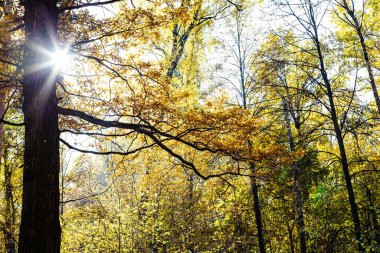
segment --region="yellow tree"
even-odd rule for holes
[[[240,157],[249,157],[250,153],[243,150],[238,144],[232,149],[225,144],[226,141],[239,141],[241,134],[253,134],[255,127],[253,122],[245,119],[245,113],[236,108],[225,110],[211,107],[203,109],[193,108],[186,110],[177,107],[178,101],[185,100],[189,95],[188,91],[176,93],[169,85],[167,75],[161,75],[162,67],[158,64],[151,65],[147,62],[134,63],[130,57],[127,61],[120,59],[123,53],[131,55],[132,46],[127,42],[138,37],[144,39],[150,36],[144,28],[161,25],[170,16],[157,10],[157,6],[163,6],[164,2],[155,2],[146,8],[131,8],[114,18],[99,20],[92,16],[86,8],[115,3],[117,0],[89,3],[78,1],[59,2],[55,0],[46,1],[36,0],[27,0],[18,7],[24,18],[14,18],[15,23],[21,25],[11,32],[23,28],[24,36],[22,65],[23,110],[24,122],[12,125],[25,125],[25,142],[23,196],[23,201],[19,243],[19,252],[60,252],[59,199],[59,140],[71,148],[75,148],[60,137],[60,126],[70,131],[99,130],[113,128],[124,130],[124,134],[132,137],[141,136],[144,140],[137,145],[132,144],[126,151],[108,151],[109,155],[115,153],[124,155],[133,154],[156,145],[204,179],[215,177],[220,175],[203,175],[192,162],[188,160],[175,149],[175,143],[203,151],[218,152]],[[71,31],[75,37],[70,49],[87,64],[104,75],[100,78],[84,78],[78,82],[79,92],[73,95],[58,75],[60,64],[57,63],[57,57],[63,57],[63,51],[68,51],[64,40]],[[120,89],[120,93],[114,93],[107,99],[97,92],[107,90],[99,84],[105,81],[116,86],[112,89]],[[96,110],[86,113],[90,109],[80,105],[87,100],[93,101]],[[62,98],[57,97],[57,84],[61,89]],[[58,123],[58,114],[62,116]]]
[[[350,47],[353,52],[360,51],[359,53],[360,57],[356,56],[365,67],[367,71],[370,85],[377,108],[379,114],[380,112],[380,101],[375,77],[376,66],[375,68],[376,56],[377,54],[373,47],[374,42],[372,41],[379,35],[378,25],[379,21],[378,16],[378,9],[376,1],[359,1],[359,2],[343,0],[335,1],[336,8],[335,12],[340,21],[340,28],[341,39],[346,42],[347,49]],[[360,49],[356,49],[357,42],[359,41]],[[352,29],[350,31],[346,28]]]

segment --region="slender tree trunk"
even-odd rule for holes
[[[56,76],[54,76],[54,65],[38,70],[32,68],[49,60],[44,52],[36,48],[41,47],[50,51],[54,50],[53,41],[57,39],[57,23],[58,17],[57,0],[24,0],[26,40],[24,55],[24,62],[25,72],[23,82],[24,102],[23,106],[25,126],[25,143],[22,210],[19,243],[19,253],[60,253],[60,238],[61,232],[59,220],[59,139],[56,91]]]
[[[374,237],[376,244],[377,247],[380,248],[380,227],[378,221],[378,216],[375,208],[374,208],[376,204],[373,201],[373,195],[371,191],[367,186],[366,189],[366,197],[369,203],[369,206],[370,218],[372,222],[372,228],[374,232],[375,236]],[[369,244],[371,243],[370,241]]]
[[[0,172],[1,170],[1,166],[3,154],[3,150],[4,132],[4,125],[1,121],[0,124]],[[5,91],[4,89],[0,89],[0,117],[1,119],[4,115],[5,111],[5,97],[6,99]]]
[[[260,253],[266,253],[266,248],[263,230],[261,211],[259,202],[260,202],[258,194],[258,187],[256,178],[253,176],[251,178],[251,192],[253,197],[254,203],[253,209],[255,214],[255,220],[258,233],[258,240]],[[238,54],[240,78],[240,82],[242,91],[242,100],[244,109],[248,109],[247,101],[246,86],[245,80],[244,76],[245,76],[244,60],[242,56],[241,45],[241,32],[238,20],[237,32],[238,30]],[[254,174],[255,169],[255,165],[252,161],[250,164],[252,174]],[[250,149],[252,144],[248,139],[247,144]]]
[[[64,187],[65,179],[64,181],[65,177],[63,176],[65,176],[63,172],[63,168],[62,170],[61,177],[61,183],[60,181],[61,186],[60,197],[60,215],[63,215],[64,213],[64,193],[65,195],[64,189],[65,191]],[[61,167],[62,169],[62,166]]]
[[[16,247],[14,239],[14,210],[13,197],[12,176],[12,170],[9,166],[8,161],[8,151],[6,147],[4,147],[4,175],[5,187],[4,191],[5,199],[5,226],[4,230],[5,244],[6,253],[16,253]]]
[[[5,115],[4,116],[6,107],[5,109],[6,103],[5,105],[6,93],[6,88],[2,87],[0,87],[0,118],[3,119]],[[1,164],[2,152],[4,136],[4,125],[1,121],[0,123],[0,170],[1,168]],[[2,43],[9,43],[10,39],[8,38]],[[6,12],[5,14],[7,15],[10,14]],[[5,5],[7,5],[7,2],[5,2]],[[3,81],[2,79],[1,81]]]
[[[357,29],[358,36],[359,36],[362,49],[362,51],[366,65],[371,86],[377,107],[379,115],[380,113],[380,100],[376,85],[373,73],[372,66],[370,62],[368,53],[363,34],[362,34],[361,30]]]
[[[254,203],[253,208],[255,215],[255,219],[256,223],[258,240],[259,244],[259,249],[260,253],[265,253],[266,251],[265,241],[264,239],[262,221],[261,211],[259,203],[258,188],[257,182],[255,177],[251,177],[251,192],[253,197]],[[254,170],[254,166],[255,165],[251,164],[251,169]]]
[[[260,206],[260,202],[258,194],[258,187],[256,177],[252,176],[251,179],[251,192],[254,201],[253,205],[253,209],[255,216],[255,220],[258,233],[257,234],[260,253],[266,253],[266,247],[265,242],[262,222],[262,218]],[[241,47],[241,33],[240,22],[241,21],[237,20],[237,41],[239,68],[242,99],[242,106],[244,109],[248,109],[246,88],[245,75],[245,58],[243,57],[243,53]],[[251,161],[250,168],[253,176],[254,175],[255,170],[255,164]],[[252,144],[248,139],[247,144],[248,148],[252,148]]]
[[[189,204],[188,209],[190,212],[189,216],[191,224],[194,224],[195,222],[196,217],[195,215],[193,205],[194,207],[194,177],[193,173],[189,172],[191,173],[189,176]],[[189,252],[194,253],[195,251],[194,236],[192,236],[193,232],[193,228],[192,227],[190,231],[189,242],[188,248]]]
[[[180,32],[181,28],[183,29],[183,28],[179,23],[175,23],[172,32],[173,37],[172,38],[172,48],[170,57],[170,61],[169,63],[170,65],[167,71],[166,75],[171,79],[174,77],[175,72],[182,57],[183,56],[186,44],[191,34],[192,30],[196,27],[196,23],[198,19],[199,9],[197,9],[188,27],[185,27],[183,33]],[[185,8],[189,8],[189,3],[186,2],[188,1],[182,1],[181,7]],[[199,26],[202,23],[198,23]]]
[[[380,113],[380,100],[373,73],[373,72],[368,53],[362,28],[362,26],[359,22],[355,13],[353,9],[350,8],[346,0],[343,0],[343,1],[342,5],[347,12],[348,14],[351,18],[353,22],[352,26],[353,26],[359,38],[361,47],[362,48],[362,52],[364,59],[370,82],[372,91],[374,96],[378,111],[379,115]]]
[[[334,94],[332,90],[331,84],[326,71],[324,59],[319,38],[317,21],[315,20],[314,11],[311,1],[310,0],[307,2],[308,6],[309,16],[311,27],[313,34],[312,38],[317,50],[317,54],[319,63],[319,69],[324,85],[327,91],[328,100],[329,106],[329,110],[334,129],[335,134],[339,148],[341,161],[342,170],[344,175],[345,182],[349,200],[352,218],[354,225],[354,231],[357,245],[359,252],[365,252],[363,245],[363,241],[360,224],[360,220],[355,195],[353,189],[346,151],[343,137],[342,133],[341,128],[336,110],[334,99]]]
[[[4,144],[4,124],[0,121],[0,170],[1,172],[2,157],[4,161],[4,189],[5,205],[4,216],[5,214],[4,228],[3,233],[4,231],[5,247],[6,253],[16,253],[16,247],[14,237],[14,211],[12,182],[11,179],[12,172],[11,168],[9,168],[7,160],[8,158],[8,154],[6,146]],[[6,97],[6,89],[0,87],[0,118],[4,118],[6,109],[6,105],[5,101]],[[13,7],[13,3],[6,2],[6,5]],[[8,15],[12,13],[4,13]]]
[[[287,226],[288,232],[290,244],[291,249],[291,253],[295,253],[294,243],[292,229],[293,229],[293,225],[291,228],[288,221]]]
[[[300,183],[298,177],[299,172],[297,167],[294,162],[291,167],[292,167],[294,189],[295,207],[297,216],[298,236],[299,234],[300,247],[301,253],[306,253],[307,251],[306,236],[304,220],[303,215],[303,206],[301,198],[301,194]],[[283,96],[282,99],[282,103],[283,107],[288,138],[291,153],[295,151],[295,145],[292,131],[290,123],[290,119],[287,101]]]
[[[5,97],[6,99],[5,91],[4,89],[0,89],[0,117],[1,119],[4,115],[5,109]],[[1,121],[0,124],[0,159],[2,156],[3,141],[4,135],[4,125]],[[0,160],[0,169],[1,167],[1,158]]]
[[[316,32],[315,41],[320,64],[320,69],[324,84],[326,88],[330,107],[330,112],[331,118],[334,128],[335,136],[336,136],[341,158],[341,163],[347,190],[351,211],[352,218],[354,223],[354,227],[355,235],[359,252],[365,252],[364,248],[362,244],[363,242],[360,225],[360,220],[355,195],[353,189],[349,168],[348,161],[345,148],[344,141],[341,129],[336,111],[334,100],[334,96],[328,76],[325,68],[323,56],[320,43],[318,38],[318,34]]]

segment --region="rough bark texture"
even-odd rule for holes
[[[56,0],[25,0],[25,11],[26,44],[24,54],[24,62],[25,72],[23,82],[24,102],[23,106],[25,125],[25,144],[23,186],[22,212],[19,241],[19,253],[60,253],[60,236],[61,232],[59,220],[59,143],[58,120],[56,93],[56,78],[53,74],[54,66],[47,67],[39,70],[33,70],[33,66],[38,65],[48,60],[46,54],[36,49],[36,45],[47,50],[53,50],[53,42],[57,36],[57,28],[58,12]]]

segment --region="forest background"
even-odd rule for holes
[[[380,252],[379,129],[380,101],[377,89],[380,79],[380,2],[376,0],[220,0],[114,0],[92,1],[70,0],[7,0],[0,3],[0,251],[9,253],[108,252]]]

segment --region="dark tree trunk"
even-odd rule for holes
[[[298,232],[300,244],[300,249],[301,253],[306,253],[307,251],[306,236],[304,220],[303,215],[303,206],[301,198],[301,189],[299,179],[299,171],[296,164],[294,162],[291,167],[292,167],[294,196],[295,200],[295,207],[297,216],[297,220]],[[290,122],[290,118],[288,105],[286,100],[283,96],[282,101],[283,109],[284,111],[285,121],[290,149],[291,153],[295,151],[295,145],[292,131]]]
[[[335,106],[334,99],[334,95],[331,86],[330,81],[328,77],[325,69],[324,60],[322,52],[320,43],[318,38],[318,34],[316,34],[316,38],[315,40],[320,63],[320,69],[324,84],[326,88],[330,107],[330,114],[338,144],[340,152],[341,162],[343,172],[350,205],[352,218],[354,223],[354,230],[358,248],[359,252],[365,252],[363,245],[362,246],[363,241],[360,224],[360,220],[355,195],[353,189],[351,177],[349,169],[348,161],[345,148],[344,141]]]
[[[338,117],[334,100],[334,93],[332,89],[329,77],[326,70],[324,56],[322,52],[322,46],[319,39],[318,29],[318,25],[315,19],[315,13],[312,4],[309,0],[307,3],[308,4],[307,8],[309,11],[309,15],[311,27],[311,31],[313,34],[312,38],[314,43],[316,47],[319,64],[319,70],[322,77],[322,80],[327,92],[328,101],[330,114],[334,129],[335,135],[339,148],[340,154],[340,158],[342,169],[344,176],[348,198],[350,206],[352,218],[354,225],[354,231],[357,245],[359,252],[365,252],[363,245],[363,240],[361,231],[359,214],[355,196],[352,184],[351,176],[349,170],[349,166],[342,132]]]
[[[186,43],[189,37],[191,32],[194,28],[194,23],[192,22],[182,36],[179,33],[179,29],[180,29],[178,24],[175,24],[174,28],[173,29],[173,37],[172,50],[170,58],[170,65],[167,72],[167,75],[170,79],[173,78],[174,74],[183,55],[185,48]]]
[[[292,231],[294,226],[290,226],[289,223],[290,222],[287,222],[287,226],[289,238],[290,243],[291,253],[295,253],[294,243],[293,236],[293,231]]]
[[[362,24],[360,24],[353,8],[350,8],[346,0],[343,0],[342,6],[343,6],[352,20],[351,24],[355,30],[359,38],[366,67],[368,74],[371,87],[375,100],[377,107],[379,115],[380,113],[380,100],[375,80],[373,73],[372,66],[369,57],[367,49],[367,46],[365,42],[365,38],[363,32]]]
[[[378,111],[379,115],[380,113],[380,100],[373,73],[372,66],[370,62],[369,56],[367,51],[367,47],[365,43],[364,37],[361,30],[359,29],[357,29],[357,31],[360,41],[362,49],[363,56],[365,61],[368,74],[371,86],[372,91],[374,96]]]
[[[369,203],[369,207],[368,207],[370,214],[370,218],[372,222],[372,229],[374,233],[374,235],[373,239],[375,240],[377,249],[378,248],[380,248],[380,227],[378,221],[378,216],[376,210],[376,208],[374,208],[376,205],[373,200],[373,195],[370,189],[371,188],[366,187],[366,197]],[[370,244],[371,244],[370,240],[369,243]]]
[[[1,119],[4,115],[5,109],[5,97],[6,99],[5,91],[4,89],[0,89],[0,117]],[[3,141],[4,135],[4,125],[1,121],[0,124],[0,159],[2,156]],[[0,169],[1,167],[1,158],[0,160]]]
[[[259,246],[260,253],[265,253],[266,251],[265,241],[264,239],[262,221],[260,205],[259,206],[258,186],[255,177],[251,177],[251,192],[253,196],[254,203],[253,208],[254,210],[256,223]],[[253,165],[251,165],[253,171]]]
[[[190,220],[190,224],[195,224],[196,214],[195,216],[194,207],[194,177],[193,173],[189,172],[191,173],[189,176],[189,202],[188,209],[190,212],[189,216]],[[190,234],[189,238],[188,247],[189,252],[192,253],[196,252],[195,249],[195,243],[193,233],[193,228],[187,232]]]
[[[57,23],[58,17],[57,0],[25,0],[25,18],[26,40],[24,55],[24,62],[25,72],[23,82],[24,102],[23,106],[25,126],[25,143],[22,210],[19,243],[19,253],[60,253],[60,238],[61,232],[59,220],[59,139],[56,91],[56,79],[54,65],[37,70],[33,68],[48,61],[46,53],[36,48],[43,48],[50,51],[54,50],[53,44],[57,37]]]

